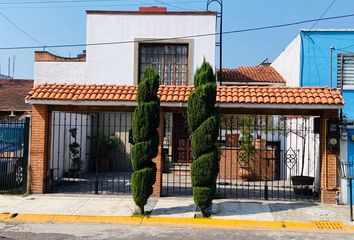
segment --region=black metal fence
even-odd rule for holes
[[[132,113],[128,112],[103,112],[81,113],[59,112],[51,112],[51,136],[49,140],[51,144],[49,170],[46,177],[46,184],[47,192],[74,193],[115,194],[130,194],[131,190],[130,183],[131,170],[130,157],[131,144],[129,142],[129,131],[131,127]]]
[[[217,197],[222,198],[238,198],[284,200],[317,200],[320,188],[320,174],[319,170],[320,154],[319,118],[315,116],[308,117],[302,116],[254,115],[222,115],[220,125],[219,144],[220,153],[219,174],[217,182]],[[191,159],[188,127],[185,114],[165,114],[164,160],[163,189],[163,196],[185,196],[192,195],[190,172]]]
[[[27,183],[28,150],[29,138],[29,125],[30,121],[29,118],[21,119],[9,119],[0,119],[0,194],[22,194],[26,193]]]
[[[319,118],[314,116],[244,115],[221,115],[219,143],[220,155],[220,169],[217,181],[217,197],[222,198],[237,198],[287,200],[317,200],[320,187],[320,174],[319,170],[320,154],[320,137]],[[131,128],[132,112],[101,112],[81,113],[59,112],[51,112],[50,145],[50,161],[46,179],[47,192],[111,194],[131,194],[130,178],[131,174],[129,133]],[[164,113],[163,163],[162,196],[192,196],[192,187],[190,173],[190,167],[192,162],[189,130],[185,113]]]

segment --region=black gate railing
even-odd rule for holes
[[[219,145],[220,153],[219,174],[217,182],[217,198],[237,198],[283,200],[317,200],[320,188],[320,178],[318,168],[320,160],[320,143],[319,118],[315,116],[290,116],[268,115],[221,115]],[[184,115],[177,113],[184,117],[183,121],[175,114],[165,114],[164,162],[163,187],[162,192],[164,196],[192,196],[190,172],[190,167],[192,160],[190,156],[190,143],[188,134],[188,126]]]
[[[21,120],[17,119],[1,119],[0,122],[0,194],[24,194],[27,190],[27,175],[28,157],[29,135],[29,127],[30,119],[26,118]]]
[[[50,153],[50,164],[46,179],[46,186],[47,192],[72,193],[113,194],[130,194],[131,190],[130,183],[131,170],[130,157],[131,144],[129,142],[129,131],[131,127],[132,113],[128,112],[103,112],[81,113],[57,112],[51,112],[51,132],[49,140],[51,144]]]

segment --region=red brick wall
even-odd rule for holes
[[[32,110],[31,133],[30,166],[30,193],[44,193],[45,189],[44,182],[45,178],[46,166],[46,161],[48,149],[47,141],[48,137],[48,109],[47,105],[32,105]]]
[[[335,153],[329,151],[327,147],[327,130],[328,118],[338,118],[337,111],[327,111],[322,115],[321,122],[321,202],[325,204],[337,204],[336,193],[339,190],[337,178],[338,178],[337,161],[337,157]]]
[[[162,184],[163,164],[163,158],[162,156],[163,152],[163,148],[164,128],[164,114],[162,110],[160,110],[160,125],[158,129],[159,137],[159,142],[158,153],[157,157],[153,160],[156,164],[157,170],[156,177],[156,181],[153,187],[153,192],[152,196],[155,197],[160,197],[161,195]]]

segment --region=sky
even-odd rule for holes
[[[137,10],[139,6],[166,6],[168,10],[181,11],[185,9],[196,11],[203,11],[206,7],[206,0],[0,0],[0,47],[31,46],[38,46],[85,43],[86,35],[86,17],[85,10]],[[334,0],[223,0],[224,6],[223,29],[227,31],[286,23],[319,18]],[[231,34],[224,36],[223,47],[223,67],[231,68],[240,66],[257,65],[267,58],[272,62],[302,29],[309,29],[314,23],[307,23],[299,25],[281,28]],[[8,59],[11,58],[11,76],[12,74],[12,60],[15,56],[15,66],[14,77],[21,79],[33,79],[34,49],[24,50],[0,50],[0,59],[1,73],[7,75],[8,71]],[[354,10],[353,0],[336,0],[324,17],[353,14]],[[347,28],[354,29],[354,17],[318,22],[314,29],[335,28]],[[83,47],[73,47],[71,48],[63,48],[49,49],[62,56],[74,56],[82,52]],[[4,16],[17,26],[20,30],[7,21]],[[218,10],[215,4],[213,9]]]

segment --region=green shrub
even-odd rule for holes
[[[144,70],[143,78],[138,87],[137,95],[138,93],[138,105],[134,112],[132,124],[132,132],[134,143],[131,154],[131,161],[134,172],[131,177],[132,190],[134,202],[139,208],[141,214],[144,214],[144,207],[153,192],[153,185],[156,180],[156,164],[151,160],[157,156],[158,150],[159,136],[157,130],[159,123],[159,100],[157,95],[159,84],[159,77],[158,73],[149,67]]]
[[[216,80],[211,66],[204,60],[204,61],[201,67],[197,69],[194,80],[195,90],[189,98],[187,111],[188,117],[188,123],[192,133],[192,143],[191,141],[193,161],[191,168],[192,185],[195,204],[200,208],[203,217],[206,217],[211,213],[207,211],[210,207],[215,193],[216,185],[216,180],[219,169],[219,153],[216,144],[218,136],[219,122],[219,110],[215,107],[216,99]]]

